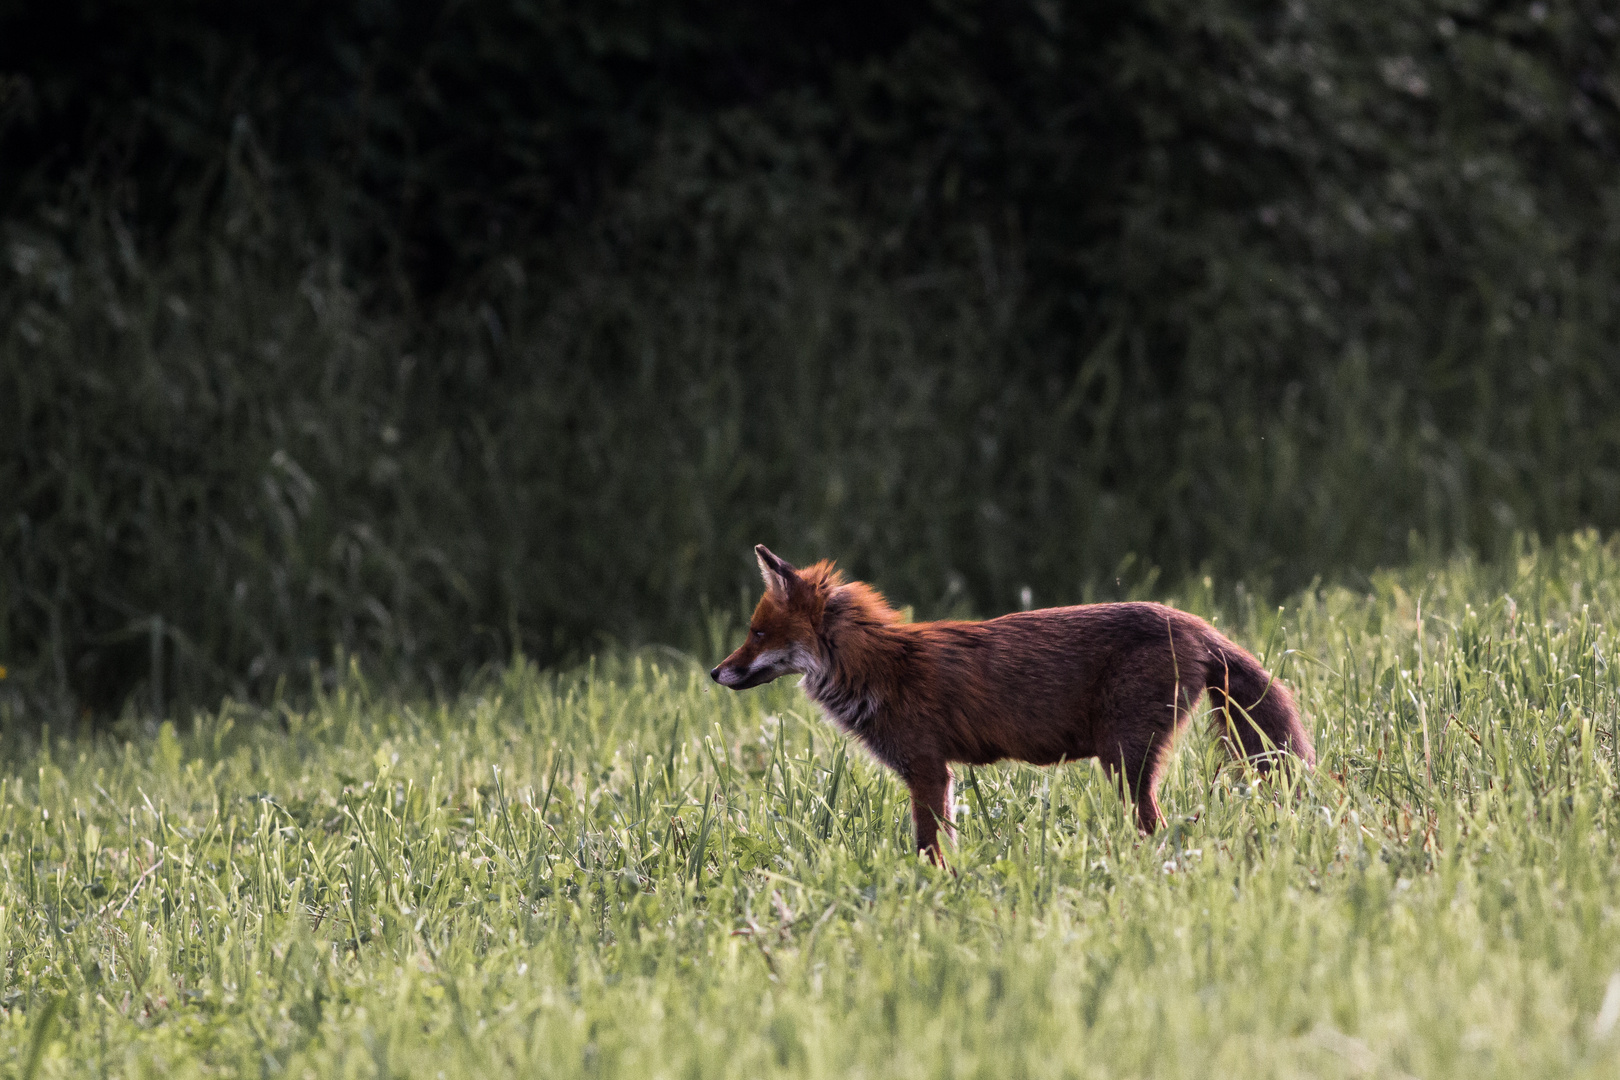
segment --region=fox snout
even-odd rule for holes
[[[709,674],[716,683],[734,690],[749,689],[769,682],[794,670],[793,666],[777,655],[760,655],[746,658],[729,657],[711,670]]]
[[[755,684],[747,681],[750,670],[750,664],[734,665],[728,660],[716,665],[709,673],[711,678],[718,684],[734,689],[743,689]]]

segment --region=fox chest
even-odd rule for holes
[[[813,673],[806,676],[801,684],[807,695],[818,704],[833,723],[849,734],[863,736],[868,735],[878,715],[878,704],[874,696],[867,692],[829,680]]]
[[[880,763],[904,776],[908,774],[911,762],[917,757],[918,747],[897,732],[878,699],[871,694],[853,691],[836,685],[824,685],[807,677],[802,686],[837,728],[856,740]]]

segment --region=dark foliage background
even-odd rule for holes
[[[695,641],[707,599],[729,610],[753,577],[749,546],[762,539],[795,560],[830,555],[927,612],[997,610],[1104,595],[1153,566],[1292,586],[1430,549],[1620,523],[1620,16],[1613,0],[1063,3],[1058,0],[731,4],[684,0],[206,4],[176,0],[13,0],[0,10],[0,648],[12,712],[261,694],[341,652],[438,684],[518,648],[550,659],[603,639]]]

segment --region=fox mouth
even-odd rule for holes
[[[718,666],[710,672],[712,678],[721,685],[736,690],[749,689],[771,681],[783,673],[766,664],[759,667],[742,672],[722,666]]]

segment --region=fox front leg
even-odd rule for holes
[[[926,854],[932,863],[942,867],[946,865],[939,837],[942,828],[948,839],[954,839],[954,827],[952,823],[952,775],[947,765],[941,762],[915,767],[907,778],[911,796],[917,851]]]

